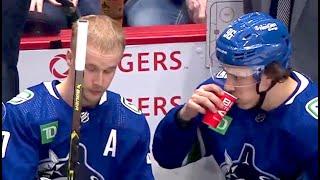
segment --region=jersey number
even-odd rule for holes
[[[6,157],[5,156],[6,151],[10,136],[10,132],[6,131],[2,131],[2,158]]]

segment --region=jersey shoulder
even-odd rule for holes
[[[127,129],[135,131],[141,133],[145,133],[145,131],[149,131],[149,127],[146,119],[145,116],[139,108],[138,108],[127,99],[119,94],[111,91],[107,91],[107,101],[103,104],[105,104],[106,108],[110,109],[113,113],[112,118],[113,116],[113,122],[117,124],[118,127]]]
[[[38,103],[42,101],[44,97],[44,90],[43,83],[42,83],[35,86],[28,88],[24,90],[7,102],[6,101],[6,106],[11,107],[15,110],[18,111],[20,111],[19,110],[24,112],[29,111],[33,111],[39,108],[37,108]]]
[[[313,121],[318,119],[318,85],[309,80],[308,78],[301,74],[294,71],[295,75],[294,80],[295,78],[298,83],[298,87],[297,88],[290,98],[285,102],[285,105],[288,106],[289,114],[296,117],[299,117],[299,119],[304,119],[303,123],[304,122],[309,121],[307,120]]]
[[[54,105],[52,100],[55,98],[51,95],[46,87],[46,84],[51,85],[51,82],[45,82],[37,85],[24,90],[21,92],[16,96],[10,100],[5,103],[5,106],[7,113],[11,113],[11,119],[13,118],[24,119],[30,123],[42,123],[36,121],[41,121],[41,116],[45,113],[49,115],[52,114],[53,108]]]
[[[284,111],[283,110],[279,116],[283,115],[284,119],[280,126],[281,130],[286,137],[291,138],[286,140],[291,144],[295,144],[297,148],[303,150],[307,153],[307,151],[312,152],[317,151],[318,133],[318,89],[317,85],[308,80],[307,78],[300,74],[297,74],[298,78],[300,79],[298,87],[291,97],[285,102]]]
[[[42,136],[39,136],[40,132],[46,128],[57,127],[57,122],[51,122],[55,118],[51,118],[56,114],[52,112],[54,108],[50,105],[52,104],[48,98],[48,91],[46,94],[45,88],[43,83],[26,89],[10,100],[3,105],[3,108],[5,108],[5,114],[2,120],[3,130],[7,131],[20,137],[24,138],[28,137],[31,141],[36,142],[41,142],[40,139],[43,140]]]

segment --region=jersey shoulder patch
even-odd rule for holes
[[[128,109],[135,113],[140,115],[141,114],[142,114],[141,110],[139,109],[129,101],[125,98],[121,96],[121,103]]]
[[[27,89],[26,89],[20,93],[15,97],[8,101],[8,103],[15,105],[21,104],[33,98],[34,97],[34,93],[31,91]]]
[[[310,114],[313,118],[318,119],[318,97],[316,97],[308,101],[306,105],[305,106],[306,111]]]

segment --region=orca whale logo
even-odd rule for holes
[[[226,150],[224,154],[225,156],[225,162],[220,165],[221,168],[224,173],[227,180],[250,180],[254,179],[259,180],[278,180],[280,179],[269,173],[265,172],[258,168],[255,164],[255,150],[253,146],[251,144],[245,143],[239,156],[238,160],[232,160],[230,156],[228,154]]]
[[[59,159],[57,155],[51,150],[49,150],[49,158],[40,161],[40,164],[38,168],[38,179],[43,180],[47,179],[54,180],[67,180],[67,168],[69,156],[69,153],[67,157]],[[79,163],[80,161],[79,170],[79,177],[77,177],[77,179],[82,180],[105,180],[103,176],[93,168],[87,163],[87,152],[86,148],[83,144],[79,143]]]

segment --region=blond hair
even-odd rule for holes
[[[88,37],[87,42],[88,46],[91,46],[95,48],[98,52],[103,53],[108,53],[112,52],[123,53],[125,46],[125,39],[123,31],[123,29],[116,21],[105,15],[87,15],[89,16],[84,16],[79,19],[82,20],[89,20]],[[76,37],[78,26],[77,28],[77,23],[74,23],[72,27],[71,49],[74,53],[75,52],[76,44]]]

